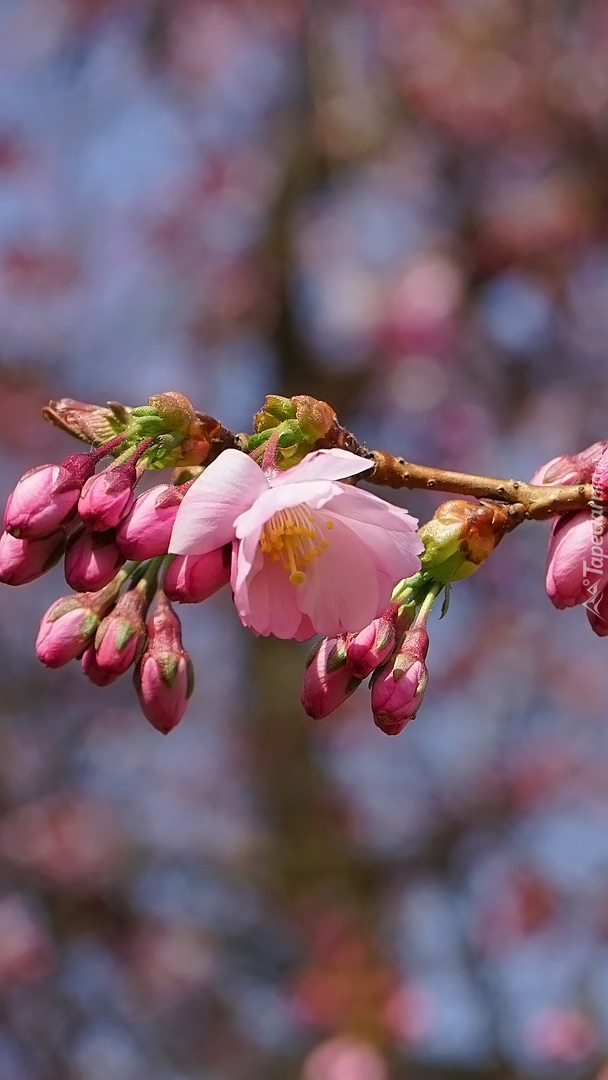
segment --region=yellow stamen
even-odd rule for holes
[[[277,511],[270,520],[265,523],[260,538],[260,547],[263,553],[274,561],[280,561],[288,572],[290,582],[296,586],[304,582],[306,569],[314,557],[321,555],[328,545],[327,540],[320,540],[317,530],[314,516],[309,508],[304,505],[299,505],[288,509]]]

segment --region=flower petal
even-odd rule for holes
[[[294,639],[299,642],[308,640],[316,635],[315,629],[308,615],[303,615],[299,627],[294,635]]]
[[[370,459],[362,458],[348,451],[336,448],[318,450],[309,454],[297,465],[282,472],[269,480],[272,487],[281,486],[286,483],[298,483],[311,480],[338,480],[357,475],[374,467],[374,462]]]
[[[308,615],[317,633],[330,637],[346,632],[360,630],[380,614],[389,603],[391,590],[385,575],[378,575],[371,553],[359,537],[338,518],[332,517],[333,528],[324,534],[329,540],[329,544],[322,554],[313,560],[307,569],[304,583],[298,587],[298,602],[303,614]],[[381,579],[385,589],[380,590]],[[323,519],[331,516],[323,514]]]
[[[304,504],[312,508],[322,507],[331,499],[341,494],[343,485],[326,481],[315,480],[298,484],[287,484],[268,489],[256,499],[255,503],[237,517],[235,521],[235,536],[240,539],[257,530],[258,534],[262,527],[277,511]]]
[[[261,567],[253,576],[246,581],[246,587],[236,588],[234,594],[235,607],[242,622],[256,633],[262,636],[272,634],[278,638],[289,639],[295,636],[302,622],[302,614],[297,604],[296,587],[291,584],[283,566],[278,562],[265,558]]]
[[[339,497],[328,502],[323,509],[323,514],[335,516],[354,532],[367,547],[377,569],[392,579],[394,585],[397,581],[415,574],[420,568],[419,553],[423,551],[423,545],[416,531],[417,520],[411,517],[406,510],[391,505],[369,493],[349,488]]]
[[[235,518],[254,503],[256,499],[268,490],[268,482],[261,468],[247,455],[234,449],[226,449],[216,460],[210,464],[187,492],[178,510],[169,546],[169,552],[175,554],[202,555],[222,546],[233,539]]]

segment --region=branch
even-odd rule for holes
[[[530,484],[515,480],[508,480],[449,471],[407,462],[403,459],[380,451],[365,454],[375,461],[373,472],[366,477],[371,483],[398,488],[433,490],[484,499],[496,500],[516,507],[519,519],[544,519],[556,514],[566,513],[587,508],[594,497],[591,484],[544,486]]]
[[[377,485],[399,488],[432,490],[499,502],[509,507],[510,528],[527,519],[542,519],[587,508],[594,498],[593,485],[584,483],[568,485],[535,485],[511,479],[507,480],[456,472],[415,464],[381,451],[371,451],[361,445],[355,436],[339,423],[333,409],[322,401],[300,395],[290,399],[271,397],[272,407],[276,409],[278,403],[287,407],[287,419],[284,424],[272,411],[256,415],[270,422],[255,431],[269,436],[272,429],[278,434],[286,427],[291,440],[301,424],[299,435],[307,449],[341,448],[373,461],[374,467],[366,479]],[[43,410],[44,417],[65,431],[93,445],[100,445],[124,430],[134,446],[141,437],[155,433],[137,426],[150,421],[148,414],[161,407],[163,401],[175,410],[177,398],[191,410],[196,438],[193,443],[193,431],[188,428],[188,457],[174,464],[208,464],[228,447],[248,452],[251,438],[246,434],[232,432],[211,416],[195,411],[182,395],[168,392],[149,399],[153,405],[135,411],[115,401],[99,406],[68,399],[53,401]],[[171,432],[171,408],[153,419],[156,426],[166,420],[166,432]],[[325,433],[314,442],[315,427]],[[199,460],[193,452],[193,447],[202,451]],[[147,415],[140,421],[142,412]]]

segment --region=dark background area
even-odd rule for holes
[[[447,619],[431,619],[430,684],[419,718],[394,740],[375,730],[363,689],[332,718],[313,726],[298,705],[305,646],[254,638],[239,626],[227,593],[180,615],[197,674],[196,694],[180,727],[165,739],[145,724],[127,679],[103,691],[83,683],[78,665],[46,672],[32,654],[38,618],[65,586],[60,570],[21,590],[3,588],[0,607],[0,1079],[5,1080],[496,1080],[511,1077],[608,1077],[608,655],[580,611],[554,612],[542,588],[548,525],[529,524],[510,536],[475,578],[456,587]],[[428,464],[526,479],[542,461],[608,436],[605,344],[608,330],[608,6],[601,0],[318,0],[0,0],[0,421],[2,495],[34,463],[66,457],[73,444],[39,419],[50,396],[142,404],[151,392],[178,389],[227,425],[245,431],[267,392],[320,395],[367,444]],[[402,502],[424,519],[439,497],[402,493]]]

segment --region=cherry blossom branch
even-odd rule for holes
[[[183,447],[166,460],[165,464],[208,464],[229,447],[264,457],[265,441],[272,435],[278,447],[300,446],[300,457],[290,459],[292,464],[314,448],[342,448],[374,462],[373,471],[364,478],[377,486],[429,490],[494,501],[508,507],[511,529],[526,519],[542,520],[553,516],[587,508],[594,497],[590,483],[572,483],[565,485],[536,485],[512,479],[503,479],[451,471],[413,463],[382,451],[371,451],[360,443],[354,435],[340,424],[333,409],[323,402],[302,395],[289,399],[270,396],[262,411],[255,418],[255,436],[232,432],[211,416],[198,412],[180,394],[169,392],[150,399],[148,406],[132,410],[114,401],[105,406],[90,405],[68,399],[50,402],[44,412],[45,418],[84,441],[97,445],[116,435],[121,428],[132,435],[131,442],[135,445],[142,435],[155,434],[158,426],[166,423],[168,432],[177,427]]]

